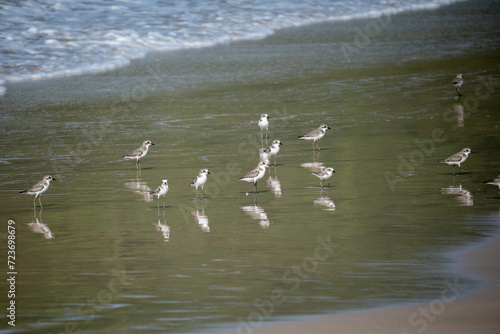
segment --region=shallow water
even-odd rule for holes
[[[386,3],[372,0],[353,0],[341,3],[322,0],[306,1],[288,0],[277,3],[255,0],[251,2],[199,0],[194,3],[188,2],[147,0],[104,2],[86,2],[71,0],[44,2],[29,0],[17,1],[4,1],[0,3],[0,61],[0,95],[5,92],[4,83],[53,78],[90,73],[103,72],[129,65],[131,60],[143,58],[148,52],[177,50],[211,46],[241,40],[263,38],[282,28],[300,26],[314,23],[374,17],[407,11],[438,7],[457,0],[424,0]]]
[[[402,28],[406,29],[403,39],[419,36],[412,28],[412,15],[393,17],[386,33],[376,37],[368,60],[359,53],[348,63],[338,49],[366,20],[347,24],[328,24],[283,31],[267,39],[212,48],[153,55],[122,70],[106,74],[11,85],[0,101],[1,129],[2,220],[16,220],[18,329],[36,333],[59,332],[72,328],[87,332],[206,332],[226,325],[232,329],[292,315],[319,314],[433,298],[443,290],[447,279],[470,289],[478,283],[453,271],[444,253],[493,233],[498,227],[499,190],[481,182],[498,175],[499,124],[497,84],[500,73],[493,46],[480,55],[463,55],[461,71],[468,74],[458,103],[451,84],[458,60],[447,60],[448,41],[427,60],[407,60],[393,51]],[[257,149],[265,146],[256,121],[263,112],[271,114],[269,141],[276,137],[284,142],[275,167],[271,167],[258,185],[260,194],[254,197],[251,184],[236,180],[258,164]],[[51,230],[53,240],[31,230],[27,223],[36,223],[30,196],[17,194],[49,173],[58,179],[43,196],[43,212],[37,206],[36,217]],[[467,145],[474,151],[462,167],[472,173],[451,174],[451,167],[437,163]],[[141,163],[142,171],[137,174],[134,162],[120,158],[148,138],[155,143]],[[321,153],[313,153],[311,143],[296,139],[324,122],[332,128],[320,142]],[[187,186],[202,166],[211,170],[202,201],[195,201],[195,190]],[[308,167],[317,164],[334,167],[336,172],[323,190]],[[170,180],[165,205],[145,196],[144,191],[157,187],[163,178]],[[447,17],[444,10],[426,16],[426,28]],[[432,43],[413,46],[422,54],[436,48]]]

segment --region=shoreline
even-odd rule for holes
[[[215,36],[213,40],[207,41],[200,40],[191,45],[188,42],[180,40],[173,45],[145,46],[141,48],[134,49],[132,53],[114,57],[107,55],[109,60],[90,65],[83,64],[75,68],[69,67],[65,67],[57,68],[51,71],[45,71],[30,73],[14,73],[4,74],[0,73],[0,96],[4,95],[7,91],[10,84],[38,81],[63,78],[69,78],[83,75],[100,74],[117,70],[130,66],[135,60],[144,60],[152,54],[182,51],[193,49],[216,47],[222,45],[268,38],[280,31],[293,28],[301,28],[313,25],[340,22],[375,19],[384,16],[419,11],[433,10],[451,5],[460,1],[458,0],[443,0],[439,3],[416,3],[396,8],[388,8],[360,13],[348,13],[344,15],[325,17],[315,17],[296,22],[281,22],[276,28],[273,23],[269,27],[264,26],[261,31],[248,31],[240,36],[226,36],[221,40]]]
[[[244,328],[244,333],[261,334],[319,334],[330,333],[334,327],[336,334],[368,333],[373,334],[411,334],[416,333],[437,334],[448,333],[461,334],[480,333],[484,334],[500,332],[500,320],[498,316],[500,312],[500,262],[497,257],[500,252],[500,230],[493,235],[486,237],[480,242],[465,246],[448,254],[455,261],[451,264],[456,275],[454,280],[444,280],[442,293],[431,301],[424,303],[415,303],[349,311],[340,314],[312,316],[305,320],[293,321],[289,320],[273,322],[256,328]],[[471,291],[457,279],[457,275],[468,275],[479,281],[480,285]],[[224,334],[234,334],[243,332],[239,329],[224,332]]]
[[[6,144],[22,146],[9,156],[4,173],[12,186],[25,183],[28,175],[49,167],[63,174],[60,164],[68,170],[51,192],[53,207],[43,213],[58,239],[46,246],[27,231],[23,239],[40,246],[39,258],[52,259],[46,270],[37,259],[26,258],[25,265],[38,275],[25,278],[26,292],[20,301],[26,305],[25,324],[47,323],[36,332],[63,331],[61,320],[68,324],[74,321],[67,308],[95,296],[95,287],[106,287],[109,268],[134,268],[132,284],[115,296],[118,307],[103,309],[106,315],[84,325],[87,332],[161,330],[166,333],[308,333],[461,333],[451,326],[462,318],[464,333],[494,331],[474,330],[477,319],[491,325],[499,309],[497,304],[484,311],[480,303],[490,299],[492,284],[482,278],[483,271],[497,274],[499,269],[465,257],[493,241],[500,245],[497,189],[482,192],[483,182],[497,172],[491,160],[499,115],[494,114],[498,98],[471,99],[481,76],[498,73],[493,48],[476,57],[477,49],[454,53],[451,60],[445,55],[454,43],[438,37],[434,43],[446,44],[435,52],[424,42],[419,52],[430,56],[408,60],[421,39],[451,28],[446,23],[466,8],[458,5],[446,10],[390,18],[392,23],[369,43],[359,45],[347,65],[341,47],[347,43],[356,47],[357,28],[367,28],[370,20],[340,25],[322,24],[283,31],[269,39],[151,56],[111,73],[19,85],[7,92],[4,105],[14,102],[5,123]],[[259,135],[252,125],[254,116],[271,109],[278,126],[275,132],[285,144],[278,175],[283,183],[283,197],[263,192],[262,211],[273,223],[270,229],[262,229],[240,207],[251,204],[235,178],[224,180],[220,175],[232,175],[231,161],[245,169],[246,150],[235,150]],[[433,146],[440,157],[465,144],[482,153],[467,162],[474,174],[457,177],[461,188],[451,186],[451,172],[436,168],[434,154],[427,153],[417,172],[398,184],[398,194],[390,193],[383,171],[401,171],[400,157],[413,157],[416,140],[428,142],[432,129],[447,129],[448,142]],[[332,188],[324,191],[310,185],[307,171],[298,167],[298,162],[310,161],[309,149],[302,143],[286,145],[319,117],[334,127],[321,162],[335,167],[339,173]],[[303,264],[316,246],[317,237],[331,234],[339,237],[344,250],[333,256],[295,293],[283,278],[286,269]],[[202,163],[214,171],[210,184],[206,220],[210,215],[211,234],[199,230],[199,203],[188,205],[193,198],[185,183]],[[457,131],[450,109],[454,103],[448,76],[458,68],[468,74],[464,101],[476,101],[481,105]],[[154,203],[145,203],[127,185],[154,185],[165,176],[171,179],[171,188],[185,191],[173,192],[161,222]],[[157,145],[148,157],[142,181],[130,164],[119,164],[118,159],[147,134]],[[287,286],[291,303],[275,303],[276,311],[265,317],[251,318],[252,314],[267,314],[248,302],[258,296],[270,298]],[[83,262],[60,268],[68,244],[80,243],[74,251]],[[466,195],[474,196],[474,207],[462,206],[461,196],[442,194],[442,189],[463,189]],[[4,196],[13,202],[11,212],[32,214],[16,196]],[[150,225],[172,225],[168,244]],[[315,203],[330,196],[337,206],[336,212],[326,211]],[[75,274],[96,272],[89,281],[73,282]],[[499,247],[478,258],[495,263]],[[48,297],[54,290],[68,296],[59,304]],[[49,304],[53,318],[36,315]],[[475,303],[466,301],[484,290],[486,296]],[[54,159],[45,163],[33,151]],[[57,271],[62,280],[54,282],[52,271]],[[464,32],[472,25],[466,19]],[[74,189],[83,190],[73,198]]]

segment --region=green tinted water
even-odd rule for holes
[[[499,190],[482,182],[499,174],[499,166],[498,61],[488,55],[463,67],[467,80],[463,98],[457,101],[450,83],[456,69],[443,60],[417,61],[391,66],[379,57],[380,66],[350,63],[346,69],[334,66],[343,56],[333,52],[331,38],[323,34],[330,29],[348,29],[344,26],[326,25],[298,31],[285,31],[269,39],[157,56],[114,73],[10,86],[1,103],[2,130],[1,161],[2,189],[2,219],[16,221],[17,309],[18,329],[34,332],[178,332],[200,330],[223,323],[254,324],[288,315],[315,314],[431,298],[442,291],[445,279],[456,279],[469,288],[475,284],[450,269],[450,260],[441,253],[493,233],[498,222]],[[252,195],[252,184],[236,180],[257,165],[259,148],[264,147],[257,124],[261,112],[271,114],[270,140],[277,138],[284,142],[275,167],[271,167],[259,184],[259,196]],[[32,197],[17,193],[39,181],[46,173],[58,179],[42,197],[44,208],[33,213]],[[473,173],[452,176],[450,166],[436,163],[467,145],[475,152],[462,166]],[[321,154],[312,153],[311,143],[296,138],[326,122],[332,128],[320,142]],[[143,170],[137,174],[134,162],[120,158],[149,138],[155,143],[141,163]],[[211,170],[202,201],[195,201],[195,190],[187,186],[202,166]],[[167,177],[170,187],[163,212],[144,192],[157,187]],[[317,164],[337,170],[323,190],[309,168]],[[32,229],[49,228],[53,240]],[[297,44],[290,43],[290,36],[298,36]]]

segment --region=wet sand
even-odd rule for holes
[[[18,300],[24,315],[16,330],[41,333],[59,333],[75,323],[82,332],[177,333],[194,330],[245,333],[492,333],[498,313],[498,296],[493,294],[498,277],[498,249],[465,252],[463,256],[478,256],[465,269],[490,283],[472,295],[474,280],[465,280],[463,271],[449,268],[440,253],[492,235],[498,228],[498,212],[493,222],[479,220],[499,208],[498,190],[481,182],[498,174],[498,118],[498,44],[490,24],[484,15],[492,1],[462,2],[436,10],[413,12],[382,19],[316,25],[281,31],[266,39],[156,55],[109,73],[10,85],[0,107],[11,111],[3,121],[5,153],[16,147],[1,171],[11,186],[4,196],[8,216],[28,223],[32,217],[31,200],[17,195],[40,172],[47,170],[59,180],[44,197],[44,221],[57,237],[49,243],[27,230],[18,234],[19,250],[26,272],[19,278],[24,290]],[[256,203],[244,193],[252,185],[242,184],[228,167],[235,161],[243,172],[250,170],[249,150],[238,149],[259,135],[254,116],[273,111],[274,131],[285,144],[278,163],[284,196],[277,198],[266,188],[259,202],[272,220],[271,228],[263,229],[239,208]],[[317,126],[317,118],[335,126],[320,145],[324,150],[320,161],[338,170],[332,185],[325,193],[337,205],[336,212],[324,211],[315,203],[328,197],[315,187],[317,180],[297,164],[310,161],[310,143],[299,142],[296,137]],[[304,262],[317,247],[317,238],[331,233],[343,247],[295,292],[282,280],[286,270]],[[86,305],[114,279],[108,271],[125,267],[131,282],[89,321],[80,317],[78,305]],[[254,328],[238,327],[238,318],[247,318],[256,310],[251,301],[285,289],[290,292],[286,297],[298,302],[283,303]],[[447,137],[411,174],[404,176],[398,158],[418,151],[414,140],[429,140],[433,129],[445,129]],[[160,223],[156,202],[149,202],[133,193],[132,187],[156,187],[162,178],[170,177],[166,215]],[[439,166],[436,162],[466,145],[479,152],[463,166],[473,174],[452,178],[450,166]],[[186,187],[200,167],[207,166],[213,173],[206,189],[205,207],[191,204],[195,191]],[[138,177],[133,163],[119,159],[146,139],[152,139],[156,145],[143,164],[144,172]],[[449,116],[450,107],[457,105],[451,80],[460,72],[466,73],[462,100],[467,117]],[[192,213],[206,212],[212,228],[209,234],[201,230]],[[168,224],[172,227],[168,244],[152,225]],[[399,307],[369,308],[419,300],[427,302]],[[387,171],[398,176],[391,190],[383,173]],[[447,188],[464,195],[442,195]],[[454,18],[467,12],[467,19],[457,23]],[[494,85],[485,87],[482,79],[489,78]],[[75,260],[67,262],[69,248]]]
[[[484,286],[479,291],[472,293],[467,293],[467,286],[462,285],[459,280],[443,282],[443,290],[441,294],[427,303],[362,311],[348,314],[319,317],[312,320],[293,322],[285,322],[259,328],[242,327],[237,331],[225,333],[285,334],[322,334],[326,333],[347,334],[358,333],[384,334],[393,333],[401,334],[422,333],[435,334],[450,333],[459,334],[482,333],[500,333],[500,261],[498,255],[500,251],[500,235],[479,244],[468,248],[457,254],[461,260],[458,265],[459,269],[484,281]]]

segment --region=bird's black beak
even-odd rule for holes
[[[56,181],[56,179],[52,178],[52,181]]]
[[[155,145],[155,144],[151,142],[151,145]]]
[[[331,129],[331,127],[328,127],[328,129]]]
[[[280,142],[280,145],[282,145],[284,144]]]
[[[207,174],[212,174],[209,172],[207,172]]]

